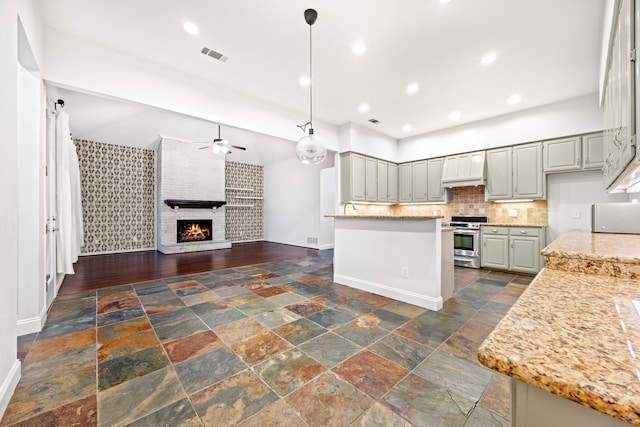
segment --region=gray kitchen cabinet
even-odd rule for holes
[[[507,200],[513,198],[512,163],[512,147],[505,147],[496,149],[487,150],[487,184],[485,188],[485,195],[487,200]]]
[[[481,267],[492,268],[503,270],[509,270],[509,232],[507,227],[481,227],[481,239],[482,243],[481,252]]]
[[[479,151],[477,152],[467,153],[450,156],[445,157],[444,162],[442,178],[442,184],[446,187],[454,187],[465,186],[486,185],[485,166],[485,151]]]
[[[543,169],[545,173],[562,172],[576,171],[582,169],[582,138],[579,136],[573,136],[571,137],[551,140],[543,142]]]
[[[421,161],[417,161],[412,163],[412,176],[413,196],[412,200],[415,202],[427,202],[427,163],[426,159]]]
[[[510,227],[486,225],[481,227],[481,239],[482,243],[481,254],[481,266],[484,267],[533,274],[538,274],[543,264],[541,249],[545,243],[545,236],[546,232],[544,227]]]
[[[385,161],[381,160],[377,160],[377,200],[380,202],[387,202],[389,197],[389,182],[388,177],[389,163]]]
[[[604,164],[604,136],[602,132],[598,132],[596,133],[589,134],[581,136],[582,142],[582,167],[584,170],[595,169],[601,169]]]
[[[405,163],[399,165],[398,169],[399,173],[398,200],[400,203],[411,202],[413,201],[412,188],[412,163]]]
[[[366,165],[365,156],[354,153],[342,153],[340,158],[341,178],[341,202],[356,201],[365,201],[366,195],[366,182],[365,178],[366,174]]]
[[[447,191],[442,184],[442,178],[444,158],[435,158],[427,160],[427,202],[438,202],[447,203]]]
[[[378,200],[378,180],[377,176],[378,170],[378,163],[377,159],[373,158],[365,157],[365,200],[367,201],[374,202]]]
[[[389,162],[387,170],[387,180],[388,184],[387,202],[392,203],[398,203],[398,165],[394,163]]]
[[[545,199],[545,176],[543,172],[542,159],[542,142],[538,142],[528,144],[518,145],[513,147],[513,199]]]

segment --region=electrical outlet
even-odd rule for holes
[[[579,210],[574,210],[573,213],[573,218],[576,219],[580,219],[581,217],[581,211]]]
[[[511,217],[517,217],[518,211],[515,209],[510,209],[512,210],[508,210],[508,216]]]
[[[401,275],[403,278],[407,278],[409,277],[409,273],[408,268],[407,266],[403,266],[401,269]]]

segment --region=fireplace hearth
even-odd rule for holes
[[[204,241],[212,241],[212,220],[203,219],[201,220],[177,220],[177,243],[199,242]]]

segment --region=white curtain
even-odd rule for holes
[[[69,127],[69,115],[63,110],[59,110],[56,119],[56,185],[57,189],[56,210],[56,225],[58,229],[57,242],[57,273],[74,274],[73,264],[77,261],[83,242],[83,227],[80,182],[80,175],[79,164],[75,145],[73,144]]]

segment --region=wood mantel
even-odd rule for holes
[[[175,199],[167,199],[163,202],[172,208],[182,208],[205,209],[218,208],[226,204],[226,201],[215,201],[197,200]]]

